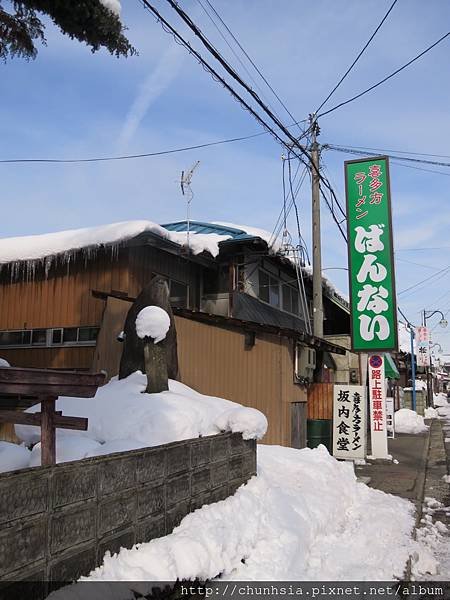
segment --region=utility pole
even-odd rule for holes
[[[322,283],[321,248],[320,207],[320,189],[319,166],[319,145],[316,140],[319,130],[315,114],[310,116],[312,134],[311,155],[312,204],[312,234],[313,256],[313,334],[317,337],[323,337],[323,306]]]

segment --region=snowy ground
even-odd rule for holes
[[[450,512],[450,506],[446,506],[439,500],[430,496],[426,496],[422,507],[423,517],[416,536],[422,550],[417,562],[412,561],[412,572],[415,579],[426,580],[450,581],[450,532],[447,525],[442,521],[449,522]],[[444,438],[446,433],[450,433],[450,407],[445,394],[434,394],[434,400],[435,410],[428,409],[430,417],[442,419]],[[449,487],[450,479],[448,474],[443,476],[443,484]],[[450,493],[443,494],[448,498]],[[429,493],[436,493],[435,489]]]
[[[258,450],[258,476],[239,489],[235,495],[221,502],[204,507],[187,516],[172,534],[121,552],[113,557],[106,553],[103,565],[91,574],[90,580],[123,580],[144,581],[184,579],[208,579],[217,578],[239,580],[390,580],[403,574],[409,555],[416,547],[411,537],[414,524],[414,507],[410,502],[370,488],[356,480],[352,465],[337,461],[323,448],[298,450],[276,446],[259,445]]]
[[[58,430],[56,440],[56,462],[65,462],[103,454],[134,449],[219,433],[223,431],[241,432],[245,439],[262,438],[267,430],[267,419],[261,412],[224,399],[201,394],[177,381],[169,380],[169,390],[158,394],[143,394],[147,381],[144,374],[137,372],[120,381],[115,378],[98,390],[94,398],[74,398],[60,397],[56,402],[56,410],[63,410],[63,415],[88,417],[88,431]],[[40,465],[40,427],[15,425],[16,434],[21,441],[28,446],[34,445],[31,454],[27,448],[4,442],[0,446],[0,472]],[[40,403],[30,408],[26,412],[36,412],[40,410]]]

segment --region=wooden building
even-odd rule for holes
[[[272,253],[265,238],[235,227],[191,222],[189,248],[186,248],[186,223],[174,223],[160,227],[148,222],[131,222],[87,230],[0,240],[0,356],[15,366],[86,370],[105,368],[109,376],[116,375],[121,348],[117,339],[131,300],[156,273],[167,279],[177,324],[181,380],[203,393],[221,396],[260,409],[269,417],[269,429],[265,442],[299,446],[305,445],[307,382],[327,364],[333,365],[332,354],[346,354],[338,344],[313,337],[309,332],[309,306],[311,295],[311,275],[288,257]],[[349,316],[345,302],[324,281],[325,334],[348,334]],[[318,356],[318,369],[313,357]]]

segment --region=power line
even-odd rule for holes
[[[206,2],[230,36],[235,42],[239,48],[258,74],[259,75],[289,116],[293,119],[295,126],[300,124],[292,114],[286,105],[261,71],[236,37],[215,8],[209,0],[206,0]],[[238,58],[230,45],[226,42],[237,58]],[[197,0],[200,4],[201,4],[201,0]],[[226,38],[221,34],[224,39]],[[241,64],[243,63],[238,59]],[[248,74],[247,68],[246,70]]]
[[[400,249],[396,250],[396,253],[400,252],[419,251],[430,251],[446,249],[450,248],[450,245],[445,245],[447,246],[431,247],[424,247],[408,248]]]
[[[264,131],[252,135],[225,139],[207,143],[156,152],[128,155],[124,155],[101,157],[97,157],[70,159],[56,159],[52,158],[44,159],[0,159],[0,163],[83,163],[96,162],[115,161],[151,157],[177,153],[209,147],[224,144],[246,140],[268,134]]]
[[[201,0],[197,0],[198,3],[211,22],[230,50],[236,59],[247,74],[255,85],[264,98],[264,93],[246,66],[219,27],[214,19]],[[212,9],[217,16],[218,14],[209,2],[207,3]],[[220,20],[223,24],[223,22],[219,15]],[[225,28],[229,31],[227,27]]]
[[[426,268],[437,270],[439,270],[439,268],[433,266],[415,262],[414,261],[410,261],[405,259],[400,259],[402,258],[395,257],[395,260],[398,261]]]
[[[235,100],[252,115],[265,130],[272,135],[274,139],[288,149],[290,147],[271,126],[267,124],[264,120],[231,86],[206,60],[202,57],[200,53],[191,46],[158,11],[148,0],[141,0],[144,6],[156,19],[161,25],[165,31],[171,34],[176,42],[185,48],[189,53],[193,55],[205,70],[228,91]],[[274,115],[271,119],[282,129],[283,133],[287,133],[289,138],[300,150],[303,154],[309,158],[308,154],[300,145],[297,141]],[[227,65],[227,69],[238,81],[242,81],[232,68]],[[259,104],[264,106],[262,102],[254,91],[247,87],[251,92],[252,97],[257,98]],[[266,106],[265,111],[273,115]],[[177,6],[172,3],[179,11],[183,12]],[[197,29],[195,25],[192,24],[195,29]]]
[[[378,153],[385,153],[404,154],[408,154],[420,156],[424,156],[442,158],[446,158],[450,159],[449,155],[432,154],[419,152],[415,152],[404,150],[400,150],[384,149],[369,147],[363,147],[359,146],[355,147],[350,145],[344,145],[342,146],[359,150],[368,150],[375,151]]]
[[[246,90],[246,91],[291,142],[310,162],[310,156],[305,149],[280,120],[265,104],[256,93],[236,72],[222,56],[218,50],[214,47],[196,24],[192,20],[186,12],[173,0],[166,0],[169,4],[183,21],[199,39],[203,45],[233,79]],[[150,8],[154,14],[158,14],[160,20],[164,20],[150,4],[147,0],[143,0],[144,4]],[[185,41],[185,47],[188,47],[195,55],[201,56]],[[224,79],[215,72],[216,76],[219,77],[222,83],[226,83]],[[245,104],[252,110],[254,115],[257,114],[247,103]],[[178,32],[177,37],[182,39]],[[227,83],[228,89],[232,89]],[[288,147],[284,141],[281,142]],[[210,70],[213,68],[207,65]],[[263,122],[260,116],[259,121]],[[203,63],[207,63],[202,59]],[[234,92],[235,96],[238,93]],[[174,29],[170,27],[175,33]],[[168,25],[167,21],[164,22]]]
[[[371,86],[365,90],[345,101],[320,114],[317,118],[327,115],[341,107],[350,103],[366,94],[384,83],[405,69],[427,53],[449,36],[450,32],[448,32],[427,48],[408,62],[377,83]]]
[[[438,276],[438,275],[443,276],[450,270],[450,265],[449,265],[439,271],[409,287],[404,289],[397,293],[399,295],[403,294],[433,279]]]
[[[351,71],[363,54],[377,33],[384,23],[397,2],[397,0],[394,1],[385,15],[368,40],[353,62],[338,82],[315,112],[317,114],[331,97],[334,93],[339,87]]]
[[[385,154],[391,158],[397,160],[440,166],[450,167],[450,163],[446,162],[439,161],[435,161],[424,159],[408,157],[397,155],[388,154],[386,150]],[[371,155],[376,156],[376,154],[372,152],[363,151],[353,147],[345,147],[338,145],[330,144],[326,144],[325,148],[336,151],[359,155]]]

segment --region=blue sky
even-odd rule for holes
[[[260,126],[158,25],[137,0],[122,0],[122,19],[140,56],[119,60],[102,51],[93,55],[88,48],[61,35],[50,23],[47,28],[48,47],[41,47],[37,59],[28,63],[17,59],[1,65],[2,99],[0,106],[0,158],[58,157],[68,158],[158,151],[260,132]],[[282,149],[267,135],[248,141],[162,157],[132,161],[75,165],[0,165],[2,210],[1,231],[3,236],[39,233],[124,220],[145,219],[161,222],[185,218],[185,208],[178,184],[181,170],[200,160],[193,182],[192,218],[200,220],[222,220],[273,229],[282,205],[281,166]],[[392,2],[345,0],[335,1],[213,0],[218,11],[298,120],[315,110],[352,61]],[[449,38],[387,84],[322,119],[319,142],[449,155],[450,117]],[[401,291],[450,265],[449,177],[391,164],[391,181],[396,255],[397,291]],[[368,87],[420,52],[449,30],[450,4],[444,0],[400,0],[367,51],[330,102],[328,108]],[[450,277],[448,273],[416,289],[399,295],[399,304],[413,322],[418,323],[420,310],[439,308],[450,315]],[[346,268],[346,247],[324,205],[323,210],[323,268],[340,289],[347,291],[346,272],[337,268]],[[240,68],[196,0],[183,0],[181,4],[229,60]],[[327,151],[322,158],[340,198],[343,202],[343,161],[353,156]],[[310,239],[310,192],[306,184],[300,193],[300,212],[305,238]],[[155,5],[185,34],[191,37],[165,1],[155,0]],[[434,336],[450,353],[450,330],[435,329]],[[290,120],[267,89],[265,96],[288,124]]]

